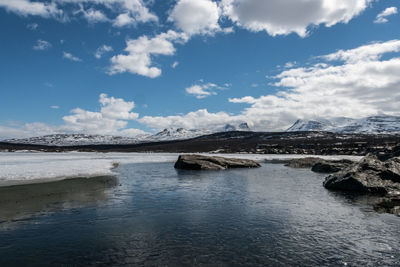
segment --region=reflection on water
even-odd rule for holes
[[[108,195],[105,190],[114,186],[117,184],[117,177],[108,176],[107,177],[83,178],[70,179],[61,181],[38,184],[22,185],[6,187],[0,187],[0,227],[14,227],[15,223],[21,220],[25,220],[32,217],[62,210],[94,205],[107,199]]]
[[[32,265],[70,265],[74,266],[103,265],[107,266],[142,265],[195,266],[199,265],[218,266],[246,265],[254,266],[279,265],[336,266],[346,264],[350,266],[398,266],[400,262],[400,218],[392,215],[376,213],[363,197],[348,197],[339,193],[327,191],[322,186],[323,177],[308,170],[291,169],[278,164],[264,164],[262,168],[256,169],[199,172],[193,171],[176,171],[171,163],[124,164],[118,168],[118,187],[111,183],[101,188],[101,183],[88,184],[92,181],[85,179],[86,185],[70,185],[65,197],[43,202],[36,200],[37,204],[21,210],[13,214],[10,207],[7,221],[28,215],[29,219],[23,221],[13,228],[0,226],[0,266],[21,265],[28,262]],[[42,189],[43,199],[49,198],[56,189]],[[65,186],[58,186],[62,196]],[[22,194],[28,196],[33,187]],[[23,197],[16,200],[24,202]],[[0,197],[3,201],[8,197]],[[37,216],[43,213],[47,216]]]

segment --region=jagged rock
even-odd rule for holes
[[[237,159],[220,157],[216,157],[197,155],[180,155],[174,166],[174,167],[178,169],[193,170],[222,170],[230,168],[252,168],[261,167],[260,164],[252,160],[242,159]]]
[[[380,161],[377,157],[371,154],[367,154],[360,162],[355,163],[340,171],[327,177],[323,184],[325,188],[334,190],[357,191],[357,192],[372,193],[392,194],[395,192],[400,192],[400,183],[398,183],[400,176],[400,162],[397,160],[391,160],[384,162]]]

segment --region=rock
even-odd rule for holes
[[[392,158],[399,157],[400,157],[400,145],[393,147],[391,151],[383,154],[382,155],[378,155],[378,158],[383,161],[385,161]]]
[[[322,173],[332,173],[337,172],[346,167],[347,167],[353,163],[352,161],[343,159],[344,160],[325,160],[320,158],[314,157],[307,157],[305,158],[293,159],[286,162],[285,165],[286,166],[294,168],[311,168],[312,171]]]
[[[305,158],[301,158],[289,160],[285,165],[285,166],[295,168],[309,168],[313,167],[316,163],[319,163],[323,161],[323,159],[315,157],[307,157]]]
[[[390,213],[395,215],[400,216],[400,197],[395,197],[393,198],[384,198],[378,203],[374,205],[374,210],[378,212],[385,213]]]
[[[222,170],[230,168],[252,168],[261,167],[260,164],[252,160],[227,158],[214,156],[190,155],[180,155],[174,166],[174,167],[178,169],[193,170]]]
[[[334,174],[332,174],[326,178],[323,184],[325,188],[335,190],[354,191],[366,193],[371,193],[392,194],[395,192],[400,192],[400,183],[398,183],[400,176],[399,167],[400,169],[400,162],[396,160],[390,160],[386,162],[382,162],[376,156],[369,154],[358,162],[351,165]]]
[[[343,159],[345,160],[340,160],[330,161],[324,160],[315,164],[311,169],[313,172],[322,173],[334,173],[339,171],[353,164],[353,161]]]

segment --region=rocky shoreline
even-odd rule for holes
[[[348,160],[326,160],[314,157],[289,160],[285,162],[285,166],[296,168],[310,168],[312,171],[320,173],[332,173],[324,179],[323,185],[326,189],[331,190],[348,192],[356,194],[368,194],[377,196],[376,200],[373,204],[375,210],[379,212],[385,212],[394,214],[400,217],[400,158],[390,156],[398,156],[397,152],[380,158],[370,153],[357,162],[353,162]]]

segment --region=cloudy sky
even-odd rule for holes
[[[400,115],[400,21],[399,0],[147,0],[0,0],[0,139],[59,133],[85,133],[133,136],[172,127],[213,129],[225,124],[247,122],[253,130],[275,131],[286,129],[298,118],[361,117],[379,114]]]

